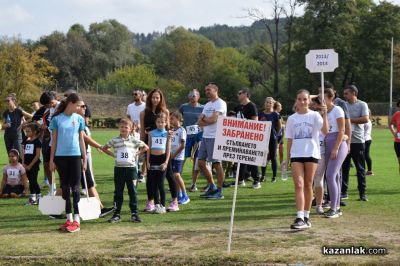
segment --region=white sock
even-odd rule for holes
[[[56,192],[56,184],[54,182],[52,185],[54,192]]]
[[[300,219],[304,220],[304,211],[297,211],[297,218],[302,218]]]
[[[310,211],[304,211],[304,216],[305,218],[309,218]]]
[[[80,218],[79,214],[74,214],[74,221],[78,222],[79,224],[80,222]]]
[[[73,221],[73,218],[72,213],[68,213],[67,215],[66,213],[67,220],[71,222]]]

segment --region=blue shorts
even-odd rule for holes
[[[181,173],[183,168],[184,161],[182,160],[178,160],[172,159],[171,162],[172,172],[175,173]]]
[[[196,143],[196,135],[190,135],[188,136],[187,137],[185,147],[185,158],[190,158],[192,153],[193,148]]]

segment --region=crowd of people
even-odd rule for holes
[[[188,101],[172,112],[168,110],[165,96],[160,89],[153,89],[147,95],[143,90],[133,89],[133,101],[127,108],[127,117],[119,120],[119,134],[102,145],[92,138],[88,125],[91,114],[90,109],[74,90],[65,91],[63,100],[58,99],[57,93],[50,91],[43,93],[37,102],[32,103],[33,114],[28,113],[19,108],[14,94],[7,97],[7,109],[3,114],[4,139],[8,157],[8,164],[4,169],[0,192],[2,197],[17,197],[29,194],[28,204],[37,205],[42,196],[38,178],[41,161],[43,161],[44,174],[52,195],[61,195],[65,202],[66,222],[60,226],[60,231],[75,232],[80,230],[79,202],[83,187],[90,196],[97,198],[101,207],[101,217],[113,213],[108,222],[115,223],[120,221],[125,186],[127,187],[132,222],[141,222],[137,197],[137,185],[142,182],[146,183],[147,201],[143,211],[158,214],[179,211],[179,205],[190,204],[190,194],[199,190],[197,182],[201,172],[208,183],[202,190],[201,198],[219,200],[224,199],[223,189],[235,184],[224,181],[226,176],[238,170],[240,187],[251,180],[253,189],[260,189],[262,183],[270,180],[271,184],[278,181],[278,168],[281,169],[283,182],[287,179],[287,171],[290,167],[294,183],[297,214],[294,223],[289,226],[295,230],[311,228],[310,213],[313,205],[317,214],[330,218],[339,218],[343,213],[341,206],[346,206],[344,200],[348,198],[349,172],[352,165],[356,169],[360,201],[368,201],[366,193],[366,175],[373,175],[370,153],[372,127],[368,105],[359,99],[357,86],[349,85],[344,88],[344,100],[339,98],[331,83],[325,82],[324,91],[312,96],[308,90],[297,91],[293,112],[285,123],[281,115],[282,105],[271,97],[266,98],[262,111],[258,111],[257,106],[251,100],[250,90],[244,87],[237,92],[238,105],[228,113],[226,102],[220,98],[218,86],[212,82],[206,85],[204,91],[208,101],[205,105],[200,104],[200,90],[194,89],[188,92]],[[271,162],[272,174],[269,180],[265,167],[241,164],[239,169],[234,165],[213,158],[218,116],[233,116],[240,119],[270,121],[272,126],[268,147],[268,163]],[[114,158],[114,206],[109,208],[103,206],[96,188],[90,146]],[[400,111],[393,115],[390,125],[400,169]],[[192,161],[191,182],[187,189],[181,172],[188,159]],[[58,172],[60,179],[60,190],[55,187],[54,172]],[[168,204],[164,182],[166,177],[171,200]],[[283,149],[284,144],[287,150],[285,161]],[[84,177],[88,181],[85,187]]]

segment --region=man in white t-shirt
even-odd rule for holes
[[[216,134],[218,117],[221,115],[226,117],[227,109],[226,102],[219,98],[218,93],[218,86],[210,82],[205,88],[205,93],[209,101],[204,107],[202,114],[199,116],[198,125],[203,128],[203,138],[199,149],[198,160],[198,165],[203,172],[210,186],[207,192],[206,192],[200,196],[210,199],[223,199],[224,197],[222,193],[222,187],[224,179],[224,172],[222,166],[221,161],[213,159],[213,151]],[[211,162],[217,173],[217,183],[218,187],[215,186],[211,171],[207,166],[207,161]]]
[[[142,100],[143,93],[142,90],[136,89],[134,89],[132,93],[134,99],[133,103],[129,104],[127,108],[127,117],[132,120],[131,121],[137,125],[137,131],[141,130],[140,129],[140,114],[145,108],[145,104]]]

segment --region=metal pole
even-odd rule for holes
[[[392,36],[391,43],[391,57],[390,74],[390,94],[389,111],[389,120],[392,112],[392,104],[393,98],[392,100],[393,83],[393,49],[394,43],[393,38]]]
[[[320,97],[321,103],[324,103],[324,72],[321,72],[321,99]]]
[[[231,250],[231,246],[233,230],[234,218],[235,209],[236,205],[237,191],[238,187],[238,183],[240,168],[240,164],[238,161],[237,165],[236,176],[234,192],[233,199],[232,208],[230,225],[229,234],[228,244],[227,253],[230,254]]]

